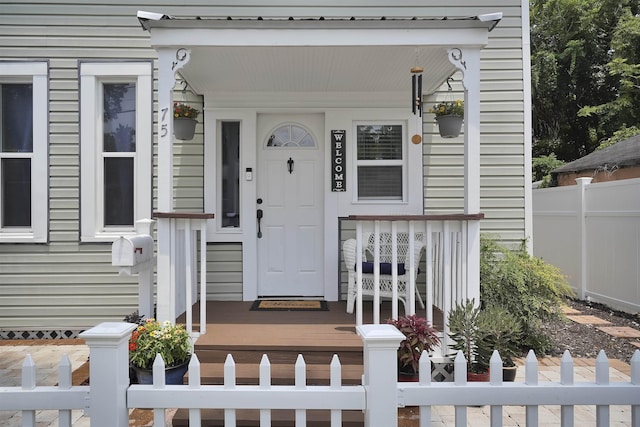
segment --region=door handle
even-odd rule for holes
[[[263,210],[261,209],[257,209],[257,221],[258,229],[257,236],[258,238],[262,238],[261,225],[261,220],[263,216]]]

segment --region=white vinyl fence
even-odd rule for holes
[[[590,299],[630,313],[640,313],[640,178],[592,184],[590,178],[577,178],[577,185],[533,190],[533,237],[534,255],[560,268],[581,300]]]
[[[525,382],[502,383],[501,361],[497,351],[491,358],[491,381],[482,383],[466,383],[466,362],[460,353],[455,360],[455,381],[446,383],[431,383],[429,357],[422,357],[420,383],[397,383],[396,350],[404,336],[391,325],[366,325],[356,327],[364,345],[364,372],[362,385],[341,385],[340,364],[336,356],[331,363],[330,386],[312,386],[306,384],[306,368],[302,357],[298,358],[294,385],[271,385],[270,365],[265,356],[260,366],[259,385],[236,385],[234,360],[229,356],[225,365],[224,383],[220,385],[200,385],[199,360],[194,356],[190,364],[189,384],[185,385],[165,385],[163,363],[159,357],[154,366],[154,385],[128,385],[128,337],[135,325],[124,323],[104,323],[82,334],[90,349],[90,386],[70,386],[70,369],[65,368],[58,387],[39,387],[35,385],[35,367],[25,362],[22,387],[0,388],[0,410],[23,410],[24,427],[35,426],[35,409],[60,409],[60,427],[70,427],[68,412],[73,409],[86,409],[90,416],[92,427],[128,427],[128,408],[154,408],[154,426],[165,426],[165,408],[189,408],[191,426],[200,426],[201,408],[225,409],[225,426],[235,426],[235,411],[239,409],[260,409],[261,426],[271,426],[271,409],[292,409],[296,411],[296,426],[306,426],[306,410],[322,409],[331,410],[331,427],[341,426],[341,412],[345,410],[364,411],[365,427],[397,427],[397,408],[401,406],[416,406],[420,408],[421,426],[431,426],[431,407],[437,405],[455,406],[455,426],[467,426],[467,406],[491,405],[491,426],[502,426],[503,405],[526,406],[526,426],[539,426],[538,411],[540,405],[560,405],[562,426],[574,426],[574,405],[596,405],[597,427],[609,426],[610,405],[630,405],[632,427],[640,427],[640,349],[631,359],[631,381],[609,383],[609,362],[603,352],[598,356],[594,382],[574,382],[573,361],[567,352],[563,358],[559,382],[538,382],[538,363],[532,352],[526,359]]]

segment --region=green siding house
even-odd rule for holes
[[[155,241],[154,284],[159,318],[175,319],[186,302],[195,300],[246,301],[263,297],[347,299],[347,272],[341,257],[341,241],[361,234],[361,220],[376,218],[443,218],[460,214],[475,219],[463,227],[468,256],[463,275],[477,295],[479,232],[495,234],[508,244],[531,237],[530,143],[531,139],[528,1],[477,1],[354,0],[322,2],[265,0],[164,2],[22,1],[1,5],[0,16],[0,337],[69,336],[104,321],[119,320],[138,308],[138,277],[122,274],[112,263],[112,245],[118,238],[135,236],[137,221],[155,219],[151,234]],[[464,125],[459,137],[442,138],[430,107],[438,102],[464,100]],[[176,139],[175,103],[188,105],[199,111],[193,138]],[[186,280],[203,287],[187,286],[186,295],[176,295],[175,283]]]

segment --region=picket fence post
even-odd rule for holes
[[[129,421],[126,394],[129,383],[128,342],[131,333],[137,325],[128,323],[114,322],[104,322],[78,335],[84,339],[90,350],[90,417],[91,427],[129,427]]]
[[[363,341],[363,367],[364,373],[363,384],[366,390],[366,400],[365,427],[381,426],[392,427],[397,427],[397,409],[398,405],[397,386],[397,350],[401,341],[406,337],[393,326],[385,324],[357,325],[357,332]]]

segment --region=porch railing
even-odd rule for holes
[[[160,321],[170,320],[173,324],[178,316],[185,312],[186,328],[194,339],[206,332],[207,258],[206,236],[207,220],[213,218],[215,214],[199,213],[187,213],[173,212],[169,213],[157,212],[153,214],[158,220],[158,258],[159,262],[157,284],[157,316]],[[200,297],[199,331],[193,330],[192,305],[198,301],[198,290]],[[198,266],[198,251],[200,261]],[[163,270],[169,273],[163,274]]]
[[[395,266],[405,262],[398,253],[414,253],[416,244],[424,245],[425,287],[425,311],[423,316],[433,324],[434,319],[433,306],[437,307],[443,314],[443,348],[447,348],[448,329],[447,324],[448,314],[457,303],[469,299],[479,300],[479,273],[480,221],[485,215],[452,214],[448,215],[372,216],[352,216],[347,219],[355,222],[356,254],[356,324],[363,325],[363,283],[362,262],[365,251],[369,252],[369,256],[375,267],[379,264],[381,249],[381,235],[389,236],[392,255],[390,262],[395,273]],[[409,279],[406,284],[407,314],[416,314],[416,301],[415,297],[416,279],[420,259],[416,260],[411,256],[406,259],[409,265],[404,266],[409,272]],[[374,268],[373,275],[374,287],[373,298],[373,324],[380,324],[380,285],[383,275],[379,268]],[[397,274],[392,274],[390,279],[388,275],[384,280],[391,280],[394,291],[392,295],[392,317],[397,319],[399,302]],[[399,252],[398,247],[403,244],[409,247]],[[400,241],[399,236],[406,236]]]
[[[397,382],[397,347],[404,336],[391,325],[364,325],[356,327],[364,348],[363,385],[341,385],[341,365],[335,356],[330,366],[330,386],[307,386],[305,361],[300,356],[295,367],[295,385],[271,385],[269,360],[264,356],[260,368],[260,377],[258,385],[236,385],[235,366],[232,358],[228,357],[225,366],[224,383],[219,385],[201,385],[198,359],[194,356],[190,364],[188,385],[165,385],[164,365],[159,357],[154,365],[154,385],[129,385],[127,348],[129,336],[135,325],[123,323],[105,323],[81,334],[90,348],[90,386],[71,386],[71,372],[67,359],[62,362],[59,386],[43,387],[36,384],[36,368],[29,355],[23,364],[22,387],[0,387],[0,411],[23,411],[23,426],[36,426],[36,410],[49,409],[60,411],[59,426],[71,427],[70,410],[84,409],[89,416],[91,427],[128,427],[129,408],[154,408],[154,426],[166,425],[166,408],[188,408],[190,415],[190,425],[201,426],[201,409],[225,409],[225,425],[235,425],[236,409],[260,409],[261,425],[270,426],[271,411],[277,409],[292,409],[296,411],[296,425],[305,426],[307,410],[322,409],[331,411],[331,426],[340,426],[342,410],[364,411],[365,427],[384,426],[397,426],[398,406],[419,406],[420,426],[431,426],[431,406],[453,406],[456,426],[467,426],[467,406],[490,405],[491,426],[502,426],[503,406],[522,406],[526,413],[526,426],[540,426],[539,411],[541,405],[559,406],[562,426],[574,426],[574,405],[595,405],[597,427],[610,425],[612,405],[628,405],[622,412],[628,419],[616,419],[634,427],[640,427],[640,349],[631,358],[630,378],[610,382],[609,361],[602,350],[595,363],[595,381],[575,381],[573,360],[568,352],[562,357],[559,379],[539,381],[538,364],[532,351],[526,359],[524,382],[503,383],[501,358],[496,351],[492,356],[490,382],[467,383],[465,358],[459,352],[454,364],[454,382],[431,382],[429,360],[424,354],[420,361],[420,383]]]

